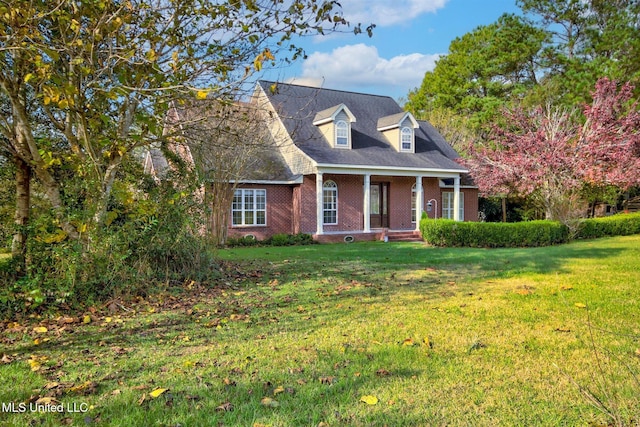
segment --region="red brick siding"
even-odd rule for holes
[[[228,237],[241,237],[250,234],[254,235],[259,241],[278,233],[293,233],[292,208],[293,210],[293,190],[291,186],[287,185],[258,185],[245,185],[238,188],[257,189],[266,189],[266,226],[231,226],[231,216],[230,214],[228,233]]]
[[[300,207],[299,214],[300,232],[305,233],[316,233],[316,190],[315,175],[308,175],[303,177],[303,182],[300,187]]]
[[[423,212],[426,212],[429,218],[434,218],[437,210],[437,217],[441,218],[442,201],[441,192],[439,185],[439,179],[435,178],[423,178],[423,183],[424,201]],[[427,212],[427,205],[429,200],[434,199],[437,201],[437,206],[433,205],[431,212]]]
[[[324,225],[324,231],[328,232],[337,231],[360,231],[364,228],[363,215],[363,202],[364,198],[363,189],[364,177],[353,175],[334,175],[326,174],[322,177],[324,181],[332,180],[338,185],[338,224],[334,225]]]

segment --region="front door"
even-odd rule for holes
[[[388,206],[389,198],[389,182],[384,182],[382,183],[372,183],[370,186],[370,224],[372,228],[388,228],[389,226]]]

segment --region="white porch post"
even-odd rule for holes
[[[424,203],[424,194],[423,190],[422,181],[423,177],[419,175],[416,179],[416,231],[420,231],[420,222],[422,215],[422,211]]]
[[[453,215],[454,213],[453,217],[455,221],[461,221],[459,209],[460,207],[460,176],[458,176],[454,178],[454,204],[453,208],[454,210]]]
[[[316,234],[319,235],[323,235],[323,173],[316,173],[316,205],[317,203],[316,216],[317,223]]]
[[[370,180],[371,174],[364,174],[364,197],[363,204],[364,226],[364,232],[367,233],[371,231],[370,226]]]

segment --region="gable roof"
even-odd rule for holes
[[[419,125],[413,116],[410,112],[401,112],[389,116],[383,117],[378,119],[377,128],[378,131],[382,131],[399,127],[402,122],[408,117],[410,120],[414,128],[418,128]]]
[[[405,153],[396,151],[386,140],[384,136],[378,129],[378,119],[392,116],[401,119],[407,113],[390,97],[264,81],[259,81],[259,85],[278,113],[283,124],[297,147],[319,165],[334,165],[362,167],[371,166],[454,171],[466,172],[465,168],[454,160],[460,156],[455,151],[431,125],[424,121],[417,121],[419,127],[415,129],[415,153]],[[318,113],[326,114],[330,110],[342,104],[358,119],[351,124],[352,134],[352,148],[348,150],[332,148],[324,139],[319,129],[313,124]]]
[[[355,122],[356,118],[346,106],[342,102],[342,104],[332,107],[326,109],[317,113],[314,118],[313,123],[315,126],[322,124],[335,120],[336,116],[342,111],[346,113],[349,118],[349,122]]]

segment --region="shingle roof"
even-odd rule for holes
[[[398,152],[388,143],[382,133],[378,131],[378,120],[386,117],[405,114],[404,110],[390,97],[264,81],[259,81],[262,89],[278,112],[283,123],[297,147],[319,164],[351,165],[356,166],[377,166],[465,171],[464,167],[453,160],[460,157],[432,125],[424,121],[418,121],[419,128],[415,130],[416,144],[415,154]],[[343,103],[355,116],[356,122],[352,123],[352,149],[348,150],[332,148],[324,139],[317,126],[312,125],[316,114]]]

